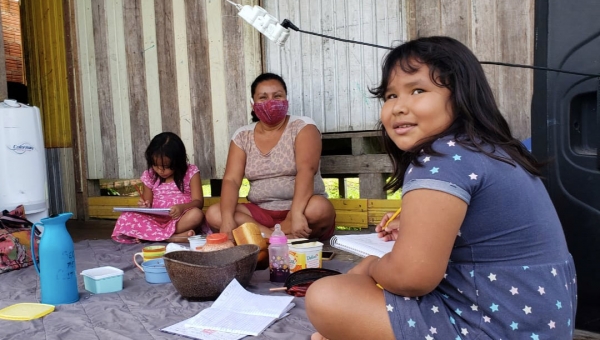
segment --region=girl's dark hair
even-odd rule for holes
[[[438,86],[448,88],[451,92],[450,97],[454,118],[450,127],[441,133],[422,140],[410,150],[402,151],[393,142],[387,134],[383,125],[379,122],[383,143],[393,165],[393,173],[389,182],[384,186],[385,190],[396,191],[402,187],[405,171],[410,164],[421,166],[417,157],[421,151],[435,155],[439,153],[432,149],[433,142],[443,136],[454,135],[456,142],[469,149],[483,153],[492,158],[514,165],[518,164],[535,176],[541,176],[539,169],[542,165],[527,150],[521,142],[513,137],[508,124],[498,108],[484,72],[477,58],[465,45],[450,37],[435,36],[421,38],[407,42],[393,49],[385,58],[382,70],[382,78],[379,86],[369,90],[375,97],[384,100],[385,93],[395,68],[400,67],[405,73],[413,74],[423,65],[428,65],[430,72],[430,79]],[[499,146],[509,157],[503,157],[493,153]],[[484,145],[491,146],[491,151],[486,151]]]
[[[276,74],[272,73],[264,73],[260,75],[252,82],[251,87],[251,97],[253,98],[256,91],[257,86],[262,82],[269,80],[275,80],[279,82],[280,82],[283,87],[286,94],[287,94],[287,87],[285,82],[282,77]],[[257,122],[260,120],[259,119],[253,110],[252,112],[251,110],[252,122]]]
[[[185,146],[179,136],[171,132],[164,132],[155,136],[151,141],[145,152],[145,156],[149,170],[155,165],[155,159],[158,158],[162,159],[164,165],[164,159],[167,158],[170,160],[170,169],[173,170],[174,182],[182,193],[184,192],[184,187],[183,180],[187,170],[187,156]],[[162,184],[166,180],[159,176],[156,172],[152,172],[153,176],[152,179],[154,183],[158,178]]]

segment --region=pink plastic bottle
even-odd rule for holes
[[[287,238],[281,230],[280,224],[276,224],[275,229],[269,239],[270,244],[268,248],[269,257],[270,279],[271,282],[285,282],[290,273],[289,262],[289,249],[287,243]]]

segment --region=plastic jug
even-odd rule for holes
[[[280,228],[280,224],[276,224],[275,229],[269,239],[270,244],[268,248],[269,259],[270,279],[271,282],[285,282],[290,273],[289,250],[287,242],[287,238]]]
[[[74,245],[71,237],[66,228],[66,221],[72,216],[72,212],[55,215],[41,219],[40,223],[35,223],[34,226],[43,225],[44,229],[39,245],[39,251],[36,258],[33,246],[34,244],[35,232],[32,231],[31,235],[32,254],[34,266],[40,277],[41,297],[41,303],[54,305],[75,303],[79,300],[75,262]]]

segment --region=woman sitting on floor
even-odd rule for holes
[[[320,174],[320,156],[322,147],[320,133],[312,118],[288,115],[287,89],[284,80],[276,74],[264,73],[257,77],[251,85],[251,93],[253,101],[253,123],[237,130],[233,135],[229,150],[225,173],[223,178],[220,203],[210,206],[206,214],[209,225],[231,236],[231,231],[243,223],[250,222],[257,223],[265,237],[269,236],[276,224],[280,224],[283,232],[293,238],[317,238],[325,239],[332,236],[335,228],[335,212],[333,206],[326,196],[324,184]],[[244,176],[250,181],[250,190],[248,196],[250,203],[238,204],[239,190]]]

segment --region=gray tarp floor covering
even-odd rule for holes
[[[150,244],[123,245],[110,240],[86,240],[75,244],[76,269],[80,298],[76,303],[56,306],[55,311],[42,318],[30,321],[16,321],[0,320],[0,338],[4,340],[15,339],[77,340],[100,339],[114,340],[125,339],[186,339],[179,336],[161,332],[160,329],[174,324],[191,317],[211,305],[212,301],[196,302],[183,299],[171,284],[150,284],[145,281],[144,274],[132,263],[133,254]],[[32,266],[19,270],[0,274],[0,309],[17,303],[32,302],[40,302],[40,292],[39,279],[36,269]],[[243,339],[308,339],[314,330],[305,313],[304,298],[294,298],[295,306],[287,317],[278,321],[257,337],[247,337]],[[95,295],[85,290],[81,271],[101,266],[111,266],[122,269],[124,273],[123,291]],[[285,294],[281,292],[269,293],[268,288],[282,286],[270,283],[268,269],[256,272],[247,290],[260,294]],[[344,272],[351,268],[353,263],[334,260],[324,262],[324,267]]]

